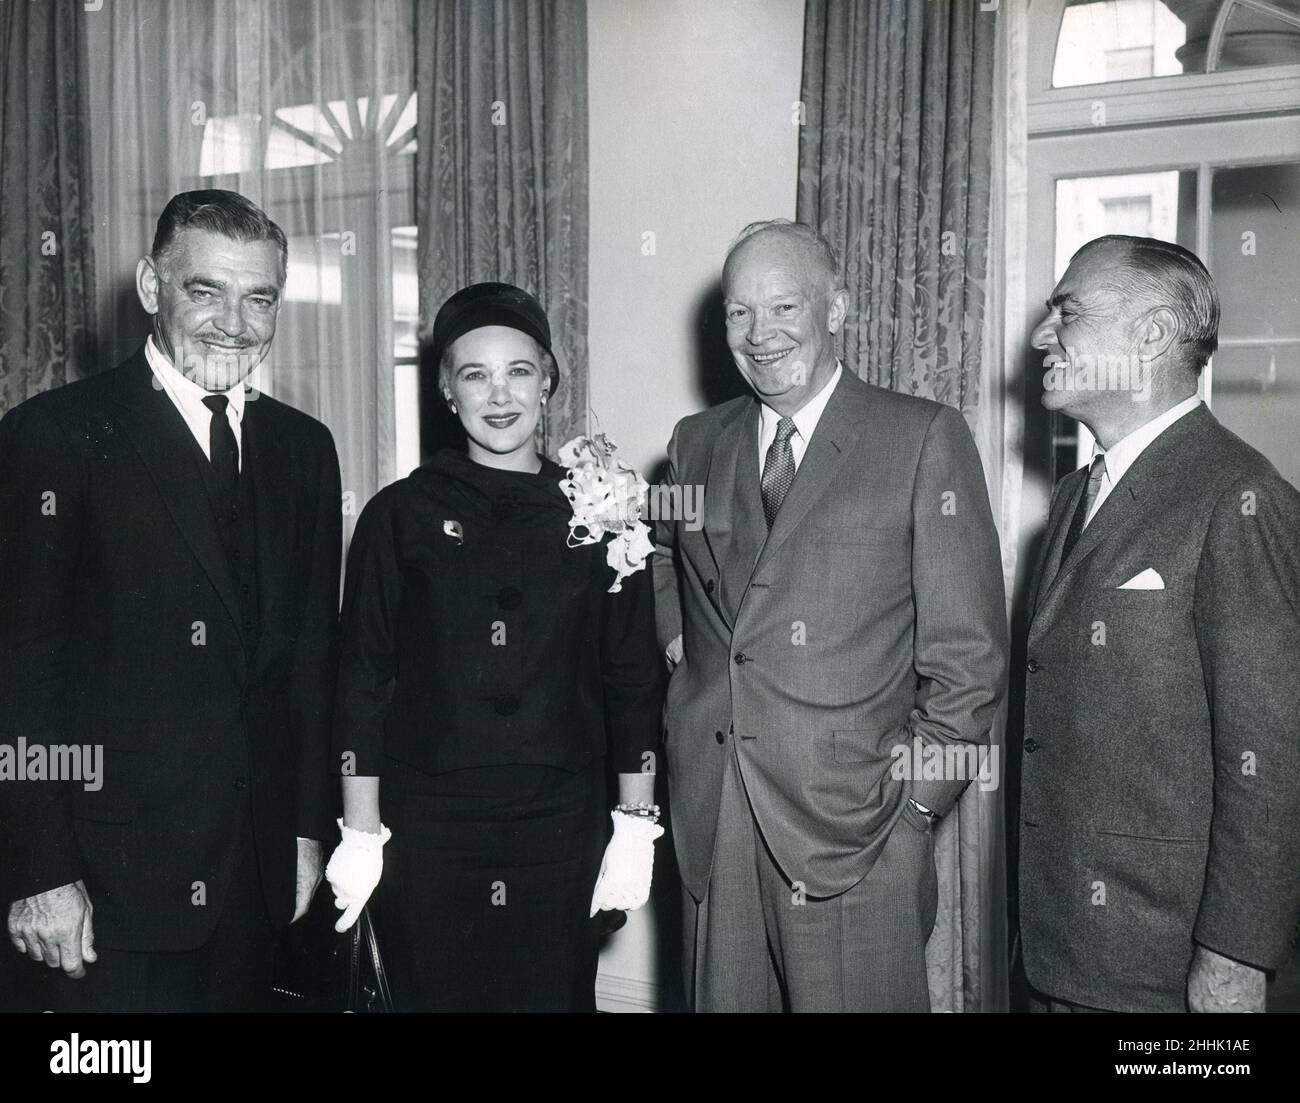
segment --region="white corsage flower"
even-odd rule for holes
[[[574,548],[598,542],[608,534],[614,535],[607,545],[607,562],[617,575],[608,592],[620,592],[622,579],[645,567],[646,559],[654,550],[647,525],[641,520],[646,504],[648,485],[639,474],[619,458],[617,447],[602,434],[592,437],[578,436],[559,449],[559,462],[568,469],[567,477],[558,484],[572,504],[573,516],[569,522],[568,546]]]

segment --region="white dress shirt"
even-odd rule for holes
[[[1102,449],[1099,443],[1094,442],[1093,459],[1100,455],[1104,456],[1103,472],[1096,498],[1085,520],[1085,529],[1111,491],[1141,454],[1148,447],[1169,427],[1201,404],[1200,397],[1194,395],[1172,407],[1118,441],[1109,449]]]
[[[796,472],[800,464],[807,446],[842,373],[842,365],[837,361],[835,372],[819,392],[792,416],[796,431],[790,438],[791,449]],[[760,403],[759,455],[760,477],[764,469],[768,450],[775,439],[779,423],[783,416],[766,404]]]
[[[241,428],[245,402],[244,386],[242,382],[224,392],[209,392],[177,370],[169,359],[157,346],[151,334],[146,341],[145,355],[157,383],[177,409],[205,456],[210,460],[210,432],[212,413],[202,400],[214,393],[224,393],[228,400],[226,414],[236,441],[239,460],[242,467],[242,435]]]

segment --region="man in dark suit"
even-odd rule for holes
[[[1222,426],[1197,397],[1199,374],[1217,345],[1219,305],[1211,278],[1196,256],[1175,244],[1113,235],[1080,248],[1048,302],[1049,313],[1032,338],[1047,354],[1044,405],[1081,420],[1095,436],[1094,459],[1055,487],[1044,545],[1031,586],[1021,808],[1021,921],[1026,971],[1041,1010],[1263,1011],[1266,973],[1286,961],[1300,903],[1300,496],[1264,457]]]
[[[925,947],[938,907],[931,822],[951,809],[968,781],[1004,690],[1007,632],[999,548],[978,454],[961,414],[948,406],[867,385],[839,364],[832,345],[849,306],[832,249],[812,227],[778,221],[747,227],[726,259],[723,280],[728,340],[737,366],[755,393],[681,420],[669,445],[670,483],[703,488],[703,527],[661,520],[657,530],[660,637],[675,665],[667,698],[666,745],[674,838],[684,887],[686,983],[694,1008],[704,1011],[929,1010]],[[909,777],[914,745],[971,766]]]
[[[102,774],[93,785],[69,778],[0,780],[0,813],[9,938],[16,949],[50,968],[47,1006],[57,1009],[136,1010],[255,1009],[268,988],[274,933],[305,913],[321,873],[321,844],[334,835],[328,751],[341,539],[339,468],[332,438],[321,423],[244,385],[272,343],[286,275],[286,238],[258,207],[233,192],[201,191],[176,195],[161,214],[151,254],[137,266],[137,294],[155,324],[145,347],[113,370],[32,398],[0,421],[0,741],[54,761],[62,746],[102,748]]]

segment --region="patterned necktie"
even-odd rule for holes
[[[790,417],[783,417],[778,424],[776,435],[767,452],[761,482],[761,496],[767,524],[770,529],[795,476],[795,466],[790,440],[797,428]]]
[[[212,412],[209,431],[209,459],[218,483],[225,500],[222,504],[228,512],[233,510],[237,497],[238,469],[238,446],[226,412],[228,403],[228,397],[224,394],[206,396],[202,402]]]
[[[1104,453],[1099,453],[1094,457],[1090,469],[1086,489],[1074,513],[1064,542],[1061,559],[1062,564],[1068,558],[1084,529],[1090,512],[1098,496],[1102,480],[1106,473],[1105,457]]]

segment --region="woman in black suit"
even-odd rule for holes
[[[335,751],[343,773],[343,840],[326,870],[347,929],[376,885],[386,962],[399,1008],[416,1010],[594,1010],[598,908],[637,908],[648,896],[654,841],[662,832],[652,794],[662,698],[662,668],[654,637],[653,590],[648,569],[629,575],[614,594],[604,543],[570,546],[571,504],[559,486],[567,471],[534,451],[534,429],[558,378],[546,316],[532,296],[507,284],[478,284],[458,292],[440,309],[432,336],[442,395],[466,429],[468,455],[445,448],[409,476],[377,493],[360,516],[350,551],[342,614],[343,644],[335,723]],[[610,817],[605,783],[607,754],[619,774],[619,803]]]

